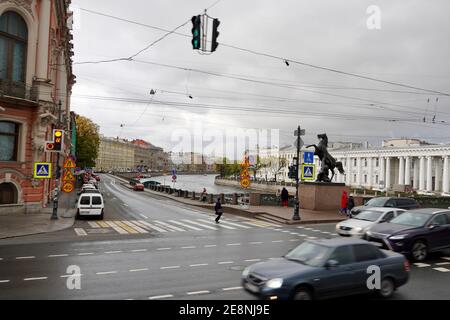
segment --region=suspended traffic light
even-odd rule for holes
[[[191,20],[193,25],[192,32],[192,45],[194,50],[197,50],[201,48],[201,16],[199,15],[195,16],[193,16]]]
[[[213,20],[212,38],[211,52],[213,52],[217,49],[218,45],[217,38],[219,36],[218,27],[220,25],[220,21],[216,18],[214,19]]]

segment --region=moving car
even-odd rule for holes
[[[246,268],[242,275],[242,285],[246,291],[263,299],[287,299],[306,300],[351,295],[358,293],[367,293],[371,292],[367,285],[369,267],[378,266],[380,270],[380,286],[377,292],[384,298],[390,297],[397,288],[407,283],[409,276],[409,263],[403,255],[391,251],[381,250],[367,241],[353,238],[335,238],[331,239],[309,240],[304,242],[284,256],[265,262],[256,263]]]
[[[143,186],[145,185],[141,183],[137,183],[133,186],[133,190],[136,191],[144,191],[145,186]]]
[[[78,195],[82,194],[84,191],[89,189],[92,190],[96,190],[95,186],[91,184],[83,184],[81,188],[80,187],[80,191],[76,194]]]
[[[80,218],[82,216],[96,216],[100,219],[103,219],[104,215],[104,202],[102,194],[92,193],[83,193],[78,200],[77,207],[77,218]]]
[[[371,199],[366,203],[362,206],[358,206],[353,208],[350,212],[352,216],[357,214],[361,211],[367,209],[367,207],[383,207],[398,208],[407,210],[419,208],[420,206],[415,199],[406,197],[377,197]]]
[[[450,210],[446,209],[427,208],[423,209],[410,210],[391,220],[390,223],[375,225],[368,230],[365,236],[365,239],[376,243],[380,246],[406,255],[417,261],[423,261],[430,252],[443,250],[450,247]]]
[[[369,207],[351,218],[338,223],[336,226],[336,231],[339,235],[344,236],[350,236],[363,237],[365,233],[368,229],[374,225],[379,223],[388,222],[394,218],[406,211],[403,209],[378,207]]]

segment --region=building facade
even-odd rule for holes
[[[70,0],[1,0],[0,5],[0,214],[40,212],[51,199],[52,190],[58,183],[53,179],[33,179],[34,162],[51,162],[56,169],[56,154],[44,152],[45,140],[51,140],[53,129],[57,128],[66,130],[64,151],[60,159],[60,166],[70,151],[71,145],[70,132],[70,97],[75,78],[72,72],[72,38],[69,21],[71,14],[68,10]]]

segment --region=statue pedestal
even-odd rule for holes
[[[310,182],[304,182],[299,185],[299,194],[300,208],[305,209],[321,211],[322,210],[340,210],[341,198],[343,191],[347,191],[348,196],[349,194],[349,188],[343,183]]]

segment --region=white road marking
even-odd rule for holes
[[[337,236],[339,235],[337,233],[333,233],[330,235]]]
[[[327,234],[331,234],[331,232],[326,231],[322,231],[322,233]]]
[[[204,245],[205,248],[214,247],[218,246],[214,244],[215,245]]]
[[[224,224],[234,226],[239,228],[250,229],[251,229],[251,227],[240,224],[227,221],[223,221],[223,220],[219,222],[222,224]]]
[[[296,228],[303,229],[305,228],[301,226],[297,226],[298,227]]]
[[[114,274],[118,272],[116,271],[108,271],[106,272],[98,272],[95,274],[99,275]]]
[[[110,254],[121,253],[124,251],[119,250],[117,251],[109,251],[103,252],[106,254]]]
[[[291,239],[288,241],[294,242],[295,241],[299,241],[299,239]]]
[[[317,237],[316,237],[307,237],[307,239],[312,239],[310,240],[317,239]]]
[[[286,233],[290,232],[288,230],[284,230],[280,232]]]
[[[123,203],[123,205],[129,207],[129,205],[125,203]]]
[[[66,257],[69,255],[67,254],[54,254],[52,255],[48,255],[49,258],[56,257]]]
[[[228,244],[225,245],[229,246],[238,246],[242,244],[240,243],[232,243]]]
[[[74,228],[74,230],[78,236],[87,236],[87,235],[86,231],[82,228]]]
[[[420,268],[424,267],[428,267],[432,265],[425,263],[414,263],[414,265]]]
[[[202,224],[195,221],[191,221],[187,219],[183,219],[183,221],[187,221],[185,222],[189,223],[201,226],[201,227],[212,230],[218,230],[217,228],[207,225]]]
[[[185,230],[184,229],[174,226],[173,226],[169,224],[162,221],[156,220],[154,220],[154,223],[156,223],[165,227],[165,228],[170,230],[183,232],[187,230]]]
[[[173,220],[169,220],[169,222],[183,226],[192,230],[201,231],[202,231],[202,229],[192,226],[186,224],[178,221]]]
[[[118,226],[112,226],[113,229],[120,234],[128,234],[128,232],[122,228]]]
[[[112,221],[102,221],[111,227],[117,227],[117,225]]]
[[[155,250],[159,251],[166,250],[171,250],[171,248],[167,247],[163,247],[165,248],[158,248]]]
[[[181,247],[181,249],[192,249],[197,247],[195,246],[183,246],[185,247]]]
[[[263,244],[263,242],[249,242],[249,244]]]
[[[2,259],[4,258],[0,258],[0,261],[4,260]]]
[[[165,294],[167,295],[162,295],[149,297],[147,298],[151,300],[155,299],[159,299],[170,298],[174,296],[171,294]]]
[[[218,264],[231,264],[235,262],[232,261],[221,261],[223,262],[218,262]]]
[[[450,260],[450,257],[441,257],[441,258],[446,260]]]
[[[95,253],[91,252],[88,252],[84,253],[80,253],[77,255],[81,256],[88,255],[92,255]]]
[[[146,268],[142,268],[140,269],[130,269],[129,272],[134,272],[147,271],[150,269]]]
[[[135,224],[134,224],[130,221],[128,221],[124,220],[123,223],[136,230],[137,232],[145,234],[149,232],[148,231],[142,228]]]
[[[10,280],[0,280],[0,283],[5,283],[10,282]]]
[[[166,232],[168,231],[159,227],[149,223],[145,221],[140,221],[141,223],[150,228],[159,232]]]
[[[307,235],[303,234],[299,234],[299,236],[303,237],[307,237]]]
[[[223,291],[237,290],[244,289],[240,286],[236,287],[234,287],[222,288]]]
[[[450,272],[450,269],[445,268],[441,267],[437,267],[439,268],[432,268],[435,270],[442,272]]]
[[[197,219],[197,220],[202,222],[205,223],[217,225],[219,228],[223,228],[228,229],[235,230],[236,228],[229,226],[221,224],[216,224],[215,222],[202,219]]]
[[[131,250],[131,252],[144,252],[148,250],[146,249],[135,249]]]
[[[139,215],[145,219],[149,219],[148,218],[146,215],[142,214]]]
[[[167,266],[165,267],[160,267],[161,270],[166,269],[171,269],[180,268],[180,266]]]
[[[100,228],[100,224],[99,226],[96,222],[92,221],[88,221],[88,225],[89,224],[91,228]]]
[[[284,242],[284,240],[275,240],[271,241],[271,242],[275,243]]]
[[[303,228],[306,230],[313,230],[313,228]]]
[[[75,277],[80,277],[84,274],[65,274],[67,275],[63,275],[59,276],[62,278]]]
[[[247,262],[252,262],[261,261],[261,259],[248,259],[243,261]]]
[[[45,280],[49,278],[47,277],[34,277],[32,278],[26,278],[22,280],[27,281],[41,280]]]
[[[436,265],[449,265],[450,263],[450,262],[439,262],[441,263],[436,263]]]
[[[194,264],[188,266],[190,267],[205,266],[209,265],[207,264],[209,263],[202,263],[200,264]]]
[[[314,229],[311,231],[316,232],[321,232],[321,230]]]
[[[299,235],[299,233],[290,232],[292,233],[289,234],[294,235]]]
[[[189,292],[185,293],[188,295],[192,295],[207,294],[211,292],[207,290],[202,290],[200,291]]]
[[[34,256],[22,256],[20,257],[16,257],[16,260],[29,259],[33,259],[36,257]]]

